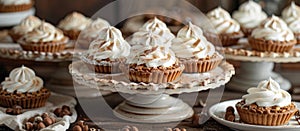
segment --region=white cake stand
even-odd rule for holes
[[[169,96],[171,94],[177,94],[201,91],[209,89],[213,89],[221,86],[227,83],[235,72],[233,66],[226,62],[221,63],[217,68],[211,71],[206,73],[196,74],[183,74],[179,79],[174,82],[162,84],[156,84],[152,83],[148,84],[144,83],[138,83],[130,82],[127,78],[124,73],[116,74],[104,74],[96,73],[88,69],[86,65],[82,61],[78,61],[72,63],[69,67],[70,72],[73,76],[73,80],[80,84],[85,85],[89,87],[101,90],[106,90],[114,92],[124,93],[131,94],[133,97],[126,97],[126,100],[117,106],[114,110],[114,115],[122,119],[133,122],[146,123],[161,123],[166,122],[179,121],[191,117],[193,114],[193,109],[188,105],[181,100],[180,99]]]
[[[30,9],[25,11],[17,12],[1,13],[0,14],[0,27],[7,27],[16,25],[21,22],[20,21],[28,16],[36,14],[35,13],[35,9],[33,8]]]
[[[300,53],[298,47],[296,47],[290,52],[281,53],[269,52],[260,52],[252,50],[248,44],[246,39],[242,39],[239,45],[228,47],[220,47],[217,49],[225,53],[225,57],[232,60],[241,61],[240,68],[237,73],[228,84],[226,88],[233,90],[242,92],[246,92],[248,88],[257,86],[260,81],[265,80],[271,77],[280,84],[281,88],[288,91],[291,87],[291,83],[287,79],[283,78],[280,74],[273,72],[274,63],[285,63],[300,62]]]
[[[72,60],[73,60],[77,57],[75,56],[80,56],[81,52],[80,50],[68,49],[65,50],[61,52],[55,53],[36,52],[28,51],[23,51],[20,46],[19,44],[13,43],[0,43],[0,57],[9,59],[14,60],[25,60],[33,62],[46,62],[55,63],[56,67],[48,67],[46,68],[50,70],[55,72],[51,74],[44,74],[39,70],[37,70],[37,74],[41,76],[51,77],[50,78],[50,80],[46,82],[45,86],[52,91],[55,92],[76,97],[93,97],[101,95],[101,94],[97,93],[95,93],[95,90],[88,88],[84,86],[75,86],[76,88],[74,89],[73,81],[71,75],[70,75],[68,70],[68,66]],[[102,95],[106,95],[112,93],[110,92],[103,92],[102,91]],[[77,90],[76,92],[74,91]]]

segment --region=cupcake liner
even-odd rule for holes
[[[163,70],[157,69],[143,69],[139,70],[135,69],[129,67],[129,71],[127,72],[129,77],[129,80],[133,82],[153,83],[165,83],[174,81],[176,79],[181,76],[182,73],[184,68],[184,65],[181,65],[175,68],[167,69]]]
[[[34,3],[32,0],[30,4],[15,5],[6,5],[0,4],[0,12],[18,12],[28,10],[32,8]]]
[[[263,39],[256,39],[253,37],[248,37],[249,44],[252,48],[252,49],[260,51],[264,51],[277,52],[281,53],[285,52],[289,52],[293,47],[296,43],[296,40],[284,41],[265,40]]]
[[[124,62],[124,60],[113,61],[109,61],[105,60],[98,62],[96,62],[92,60],[88,59],[86,55],[83,55],[81,58],[82,61],[86,64],[89,69],[95,71],[97,73],[111,74],[120,73],[122,72],[120,68],[119,69],[120,65],[120,64]]]
[[[72,40],[77,40],[78,37],[81,31],[75,30],[63,30],[62,28],[64,35],[65,35],[71,39]]]
[[[252,36],[251,35],[252,31],[256,28],[249,28],[241,27],[242,32],[244,33],[244,37]]]
[[[275,126],[287,124],[292,116],[294,115],[297,110],[296,108],[290,110],[282,113],[272,113],[264,114],[252,112],[248,111],[250,110],[242,109],[241,106],[236,106],[236,108],[240,117],[240,120],[246,123],[251,124],[260,125],[271,126]]]
[[[181,60],[181,63],[184,64],[185,68],[183,72],[186,73],[200,73],[207,72],[214,69],[220,64],[222,60],[222,56],[217,55],[216,57],[212,57],[211,59],[197,60],[192,59],[186,60]]]
[[[4,107],[11,108],[15,105],[19,105],[20,106],[24,109],[29,109],[41,107],[45,106],[45,104],[50,96],[51,94],[49,90],[45,88],[40,89],[42,90],[36,92],[30,93],[10,93],[2,90],[0,96],[0,105]]]
[[[208,32],[204,33],[204,35],[207,39],[209,41],[215,45],[220,47],[219,42],[221,42],[222,46],[229,46],[236,45],[239,39],[242,38],[243,38],[244,34],[241,32],[232,33],[228,34],[216,34]]]
[[[64,50],[67,42],[68,40],[69,39],[65,37],[64,39],[60,41],[44,42],[31,43],[27,43],[23,41],[18,41],[23,50],[30,51],[47,52],[56,53],[54,52],[59,52]]]
[[[297,43],[295,44],[300,44],[300,33],[294,33],[295,39],[296,37]]]

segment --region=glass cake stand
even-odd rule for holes
[[[130,82],[127,78],[124,73],[114,74],[104,74],[96,73],[88,68],[82,61],[76,61],[69,66],[69,70],[75,82],[79,83],[88,87],[103,90],[122,93],[130,94],[131,97],[125,97],[126,100],[117,106],[113,111],[114,115],[121,119],[133,122],[146,123],[161,123],[166,122],[179,121],[191,117],[193,114],[193,109],[188,105],[181,100],[177,98],[169,96],[172,94],[176,94],[196,92],[216,88],[227,83],[235,72],[233,66],[227,62],[223,62],[215,69],[206,73],[188,74],[184,74],[177,80],[175,82],[160,84],[148,83],[150,84],[142,83],[138,83]]]
[[[68,71],[68,66],[72,60],[76,59],[76,56],[80,56],[81,52],[80,50],[76,50],[69,48],[61,52],[55,53],[35,52],[22,50],[22,49],[19,44],[13,43],[0,43],[0,57],[3,58],[16,61],[20,60],[24,60],[28,61],[34,65],[35,65],[35,62],[39,62],[50,63],[51,66],[41,67],[37,66],[37,68],[44,68],[42,69],[37,69],[37,74],[41,76],[48,77],[49,77],[49,81],[46,81],[45,86],[52,91],[55,92],[76,97],[93,97],[101,95],[101,94],[97,93],[92,89],[88,88],[84,86],[77,86],[76,84],[76,89],[74,89],[73,82],[72,78]],[[104,95],[110,94],[112,92],[100,92]],[[43,72],[44,69],[52,71],[50,75],[49,72]],[[72,46],[72,40],[68,45],[68,46]],[[76,94],[75,90],[79,90]]]
[[[280,84],[281,88],[288,91],[291,87],[291,83],[287,79],[283,78],[280,74],[273,72],[274,63],[294,63],[300,61],[300,55],[299,48],[295,47],[292,51],[283,53],[267,52],[262,52],[256,51],[251,49],[248,43],[247,39],[241,39],[238,45],[233,46],[229,47],[218,47],[218,50],[224,52],[227,59],[235,60],[237,61],[241,61],[240,68],[237,73],[228,84],[226,88],[233,90],[242,92],[246,92],[248,88],[257,86],[260,81],[265,80],[271,77]]]

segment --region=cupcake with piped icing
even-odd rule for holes
[[[88,26],[83,30],[81,32],[78,38],[78,45],[80,45],[80,47],[85,49],[89,48],[89,44],[98,37],[99,34],[101,30],[110,26],[109,22],[101,18],[97,18],[97,19],[92,21],[90,25]]]
[[[88,18],[83,15],[83,14],[76,12],[72,12],[71,14],[67,15],[64,19],[59,22],[58,27],[59,28],[63,31],[66,36],[67,36],[72,40],[76,40],[78,37],[81,31],[83,30],[90,25],[92,21]]]
[[[288,27],[292,30],[297,41],[297,44],[300,44],[300,7],[298,5],[297,6],[293,0],[291,3],[291,4],[282,11],[282,19],[287,23]]]
[[[30,32],[35,28],[41,24],[41,20],[38,18],[34,16],[29,16],[27,17],[20,22],[21,23],[15,26],[9,31],[9,35],[10,35],[14,42],[17,42],[21,37]]]
[[[91,70],[93,70],[98,73],[104,73],[108,74],[113,73],[121,73],[120,67],[119,69],[120,64],[125,62],[126,58],[130,53],[130,45],[124,39],[120,30],[114,27],[110,26],[101,30],[97,39],[93,40],[90,45],[88,50],[81,58],[88,66]]]
[[[257,87],[252,87],[247,90],[248,94],[243,96],[241,101],[236,104],[236,108],[242,122],[255,125],[274,126],[283,125],[288,123],[291,118],[298,110],[294,103],[291,100],[291,95],[286,91],[281,89],[279,84],[275,81],[269,77],[269,80],[265,80],[259,83]]]
[[[150,33],[144,36],[146,38],[140,40],[140,44],[133,45],[130,54],[127,59],[126,64],[128,67],[128,69],[124,71],[128,76],[130,81],[140,83],[140,82],[145,83],[164,83],[171,82],[175,80],[180,77],[184,69],[184,65],[180,64],[173,51],[169,49],[169,46],[166,46],[164,42],[166,40],[154,33]]]
[[[240,25],[236,20],[232,19],[230,15],[227,11],[220,7],[218,7],[210,11],[206,14],[209,20],[212,24],[216,32],[215,34],[214,31],[206,31],[205,34],[208,40],[214,44],[218,46],[219,38],[223,46],[229,46],[237,44],[238,41],[241,37],[242,39],[244,35],[241,29]]]
[[[34,1],[32,0],[0,0],[0,12],[5,12],[3,13],[12,12],[17,12],[24,11],[28,10],[32,8],[34,4]]]
[[[173,39],[171,49],[175,52],[176,56],[185,67],[184,72],[187,73],[199,73],[206,72],[212,70],[217,67],[224,57],[219,54],[219,53],[215,51],[215,48],[213,44],[206,40],[200,27],[193,25],[190,21],[190,23],[178,31],[177,38]]]
[[[232,17],[240,23],[241,27],[242,30],[245,35],[246,36],[252,35],[251,34],[251,33],[256,27],[260,25],[261,22],[267,18],[267,14],[263,11],[261,6],[257,3],[252,0],[250,0],[240,5],[240,6],[238,10],[233,13]]]
[[[0,95],[0,105],[4,107],[12,108],[14,105],[18,105],[25,109],[37,108],[40,107],[45,106],[47,100],[50,96],[50,91],[43,86],[43,81],[40,77],[36,76],[34,71],[27,67],[24,66],[13,69],[10,73],[8,78],[7,76],[3,82],[1,82]]]
[[[288,52],[293,48],[296,43],[296,40],[293,33],[288,27],[286,23],[281,19],[278,17],[273,15],[273,16],[268,18],[264,21],[263,21],[259,27],[254,30],[253,31],[251,35],[248,39],[249,43],[252,48],[252,49],[260,51],[277,52]]]
[[[45,22],[42,22],[39,26],[33,29],[34,30],[26,34],[21,38],[18,41],[18,42],[21,46],[23,50],[30,51],[47,52],[51,52],[51,53],[63,51],[65,48],[65,46],[69,39],[68,38],[64,36],[63,32],[49,23]]]

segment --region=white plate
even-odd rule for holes
[[[225,120],[224,117],[226,111],[226,107],[231,106],[235,108],[235,104],[239,101],[242,101],[240,100],[229,100],[231,101],[227,101],[219,103],[214,105],[209,109],[209,113],[212,118],[221,124],[231,128],[231,129],[238,130],[249,130],[254,131],[252,130],[261,131],[259,130],[268,131],[281,131],[285,130],[294,131],[298,131],[300,130],[300,126],[297,122],[294,117],[293,117],[287,125],[277,126],[268,126],[254,125],[243,123],[233,122]],[[235,110],[236,121],[237,120],[239,120],[239,117],[237,112],[236,109]],[[298,108],[300,107],[300,103],[299,102],[295,102],[295,103]]]

